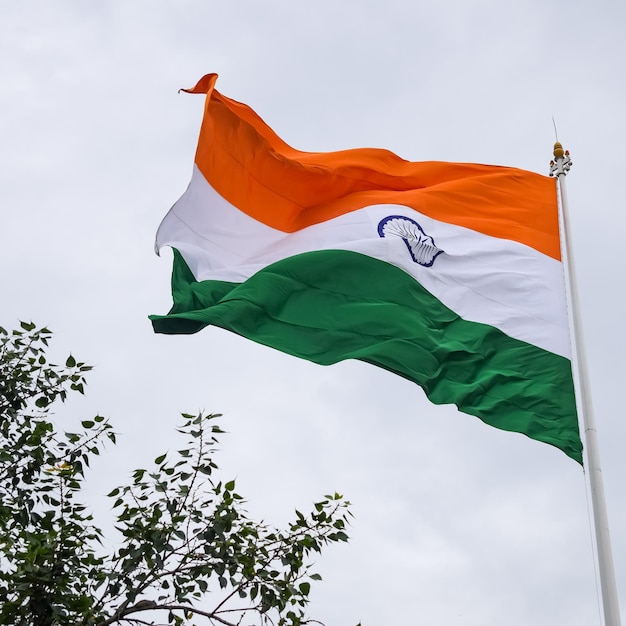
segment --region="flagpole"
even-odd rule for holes
[[[568,151],[564,151],[560,142],[554,144],[554,160],[550,165],[550,176],[556,176],[560,193],[560,204],[565,243],[565,255],[567,262],[567,278],[572,310],[573,334],[578,372],[579,392],[587,460],[587,469],[590,485],[602,598],[605,626],[620,626],[621,622],[618,599],[602,474],[600,465],[597,433],[586,364],[586,358],[582,326],[580,321],[574,258],[571,248],[571,242],[565,178],[572,164]]]

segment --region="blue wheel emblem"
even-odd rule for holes
[[[420,225],[414,220],[405,216],[395,215],[391,215],[380,221],[378,225],[378,233],[380,237],[398,237],[403,240],[414,262],[425,267],[431,267],[438,255],[444,252],[436,246],[432,237],[426,234]]]

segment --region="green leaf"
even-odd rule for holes
[[[65,365],[69,368],[73,368],[76,366],[76,362],[75,358],[71,355],[67,358]]]

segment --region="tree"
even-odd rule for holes
[[[0,327],[0,624],[41,626],[62,625],[106,626],[113,624],[200,624],[241,625],[253,623],[297,626],[309,622],[306,613],[311,583],[320,578],[311,568],[310,558],[327,544],[347,541],[348,504],[338,493],[323,498],[308,516],[296,511],[294,521],[283,532],[248,519],[242,498],[235,490],[235,480],[219,481],[214,456],[222,431],[216,422],[220,415],[184,414],[178,432],[188,442],[170,458],[165,453],[156,457],[153,470],[135,469],[130,484],[114,488],[109,494],[118,535],[113,551],[104,549],[103,534],[81,499],[90,459],[104,451],[104,443],[115,443],[114,429],[102,415],[83,421],[77,432],[57,432],[50,412],[72,392],[83,393],[88,366],[69,355],[63,367],[49,363],[46,354],[51,331],[23,322],[20,328],[9,332]]]

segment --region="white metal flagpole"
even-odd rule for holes
[[[556,176],[560,193],[560,205],[564,236],[565,257],[567,261],[567,278],[572,310],[573,336],[577,362],[580,402],[587,460],[587,471],[589,480],[593,513],[605,626],[617,626],[621,625],[617,588],[614,569],[602,473],[600,465],[597,433],[586,364],[586,358],[582,327],[580,320],[574,257],[571,248],[571,242],[565,178],[572,164],[568,151],[564,151],[560,142],[554,144],[554,160],[550,165],[550,176]]]

